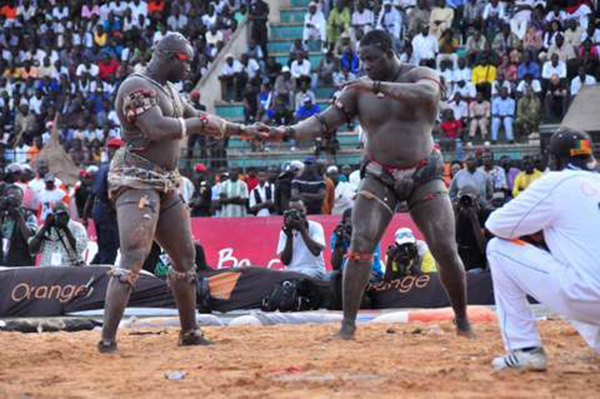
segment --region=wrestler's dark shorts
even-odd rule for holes
[[[361,171],[361,177],[365,178],[369,177],[379,181],[394,193],[395,197],[400,201],[407,201],[409,209],[428,199],[448,192],[436,189],[435,192],[427,193],[420,193],[420,198],[414,198],[418,188],[423,186],[432,181],[437,180],[443,180],[444,161],[441,152],[435,148],[427,158],[422,160],[416,164],[406,168],[397,168],[384,165],[374,160],[366,159],[363,163]]]

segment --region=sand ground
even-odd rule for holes
[[[16,333],[0,333],[0,398],[142,398],[146,399],[187,398],[433,398],[600,398],[600,360],[569,325],[562,321],[542,321],[539,326],[550,358],[548,371],[544,373],[494,373],[489,365],[492,358],[503,351],[498,327],[494,324],[478,325],[478,339],[470,340],[456,337],[450,324],[372,325],[361,326],[357,341],[343,342],[328,339],[338,325],[215,327],[205,329],[208,336],[216,342],[212,347],[180,348],[176,345],[178,330],[173,328],[134,330],[123,329],[120,333],[120,353],[113,355],[99,355],[94,348],[100,332],[26,334]]]

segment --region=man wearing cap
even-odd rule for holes
[[[272,128],[269,134],[273,140],[311,140],[318,136],[328,137],[340,126],[358,118],[368,138],[365,147],[365,161],[362,168],[363,176],[354,205],[352,219],[353,229],[352,242],[344,275],[343,301],[344,317],[337,338],[354,339],[356,329],[356,319],[366,284],[369,280],[373,252],[394,215],[399,202],[407,202],[412,216],[439,265],[440,276],[454,309],[458,333],[467,336],[472,334],[466,311],[466,281],[464,267],[457,253],[453,210],[443,179],[443,161],[440,152],[434,148],[432,133],[439,111],[439,103],[444,89],[437,74],[431,69],[401,63],[393,51],[391,40],[386,32],[375,30],[365,34],[360,43],[360,59],[368,76],[348,83],[327,110],[292,126]]]
[[[118,326],[152,244],[155,239],[174,261],[167,277],[179,311],[181,327],[179,342],[181,346],[210,344],[199,329],[196,320],[196,287],[195,252],[191,234],[191,226],[189,213],[178,192],[180,181],[178,169],[182,140],[189,134],[215,135],[221,139],[237,135],[244,139],[258,139],[266,136],[255,127],[246,127],[194,109],[181,98],[174,84],[186,79],[190,72],[194,51],[189,41],[180,33],[168,33],[155,45],[151,61],[145,70],[130,75],[120,84],[115,103],[115,108],[121,124],[121,135],[126,144],[114,154],[108,177],[108,193],[116,208],[120,236],[121,262],[111,270],[105,303],[102,336],[97,349],[103,353],[117,351],[116,337]]]
[[[299,107],[296,111],[295,115],[296,121],[300,121],[319,113],[321,110],[319,104],[315,104],[310,94],[305,94],[302,99]]]
[[[411,275],[418,275],[426,273],[433,273],[437,271],[435,261],[425,241],[417,240],[411,229],[406,227],[396,230],[394,237],[394,243],[387,249],[385,266],[384,281],[390,281],[402,278]]]
[[[546,370],[547,361],[536,326],[536,319],[528,305],[527,296],[531,296],[554,312],[569,320],[591,347],[600,355],[600,244],[598,228],[600,224],[600,176],[596,171],[596,161],[593,155],[593,145],[588,133],[568,128],[561,128],[551,136],[549,148],[551,171],[537,180],[522,194],[491,214],[485,226],[496,237],[488,243],[487,254],[491,270],[499,325],[507,355],[494,359],[492,365],[496,369]]]
[[[323,45],[326,41],[326,22],[322,11],[318,9],[317,3],[314,1],[310,1],[308,8],[308,12],[304,15],[304,20],[303,39],[305,43],[309,40],[320,40]]]
[[[108,161],[101,164],[98,171],[95,176],[92,184],[91,193],[89,197],[85,208],[83,221],[86,227],[90,209],[97,235],[98,252],[90,263],[104,265],[112,265],[116,259],[119,246],[119,231],[117,221],[116,212],[113,205],[108,196],[108,175],[110,167],[110,162],[113,158],[115,153],[124,143],[119,139],[112,139],[108,141],[106,146],[107,150]]]

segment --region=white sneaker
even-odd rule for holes
[[[544,349],[540,347],[530,351],[525,351],[519,350],[511,352],[507,355],[495,358],[492,362],[493,368],[497,371],[509,369],[544,371],[546,370],[547,358]]]

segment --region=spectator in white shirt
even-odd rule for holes
[[[400,35],[402,26],[402,16],[399,10],[392,6],[392,1],[390,0],[383,1],[383,6],[379,14],[377,26],[378,28],[388,32],[392,38],[395,43],[400,39]]]
[[[453,99],[447,104],[453,112],[455,120],[460,120],[464,127],[466,126],[468,119],[468,103],[463,99],[462,95],[458,92],[456,92],[453,97]]]
[[[223,43],[223,35],[222,31],[218,30],[216,25],[212,25],[205,35],[205,39],[208,46],[209,45],[211,44],[217,47],[218,47],[219,43],[219,42]]]
[[[244,53],[241,57],[241,64],[243,69],[242,71],[246,76],[248,80],[253,81],[260,77],[259,75],[260,67],[257,61],[253,58],[249,57],[249,55]]]
[[[222,92],[222,99],[230,99],[234,93],[238,100],[241,98],[241,91],[244,83],[241,78],[241,74],[243,70],[242,64],[234,58],[232,54],[228,54],[226,57],[226,61],[223,66],[219,78],[221,82]]]
[[[188,23],[188,18],[183,13],[182,15],[178,6],[173,6],[172,13],[167,20],[167,25],[171,31],[180,31],[180,32],[184,30]]]
[[[85,74],[90,78],[95,78],[98,76],[99,72],[99,68],[96,64],[92,64],[90,60],[86,58],[83,63],[78,66],[76,70],[76,75],[79,79],[80,78]]]
[[[266,171],[260,170],[257,176],[260,183],[250,192],[249,199],[249,211],[259,217],[274,215],[275,197],[275,188],[272,184],[268,182],[268,176]]]
[[[525,88],[528,87],[532,89],[534,93],[538,94],[541,93],[542,89],[540,82],[538,79],[534,79],[532,74],[529,73],[524,76],[524,80],[521,81],[518,85],[516,89],[520,94],[525,94]]]
[[[356,42],[358,37],[361,37],[372,29],[375,25],[375,18],[373,12],[365,7],[364,0],[359,0],[356,6],[356,10],[353,12],[351,22],[351,37],[353,42]]]
[[[41,89],[37,89],[34,96],[30,98],[28,103],[30,111],[34,114],[38,116],[41,116],[42,112],[42,104],[44,99],[43,97],[43,93]]]
[[[128,6],[127,2],[125,2],[120,0],[117,0],[110,2],[110,7],[111,11],[116,15],[114,16],[122,17],[126,12],[126,11],[130,9]]]
[[[308,78],[310,80],[311,65],[309,60],[307,54],[298,54],[297,58],[292,62],[291,67],[291,71],[292,77],[296,80],[296,84],[299,85],[298,79],[304,79]]]
[[[560,60],[558,54],[554,53],[551,56],[551,60],[544,63],[542,70],[542,83],[547,84],[549,79],[554,75],[556,75],[562,80],[566,79],[567,73],[566,62]]]
[[[136,0],[132,0],[129,4],[129,8],[131,9],[134,20],[138,20],[139,19],[139,15],[142,15],[147,18],[148,16],[148,12],[147,3],[144,1]]]
[[[482,16],[484,20],[492,19],[503,20],[505,19],[505,8],[504,3],[501,3],[497,0],[491,0],[485,7],[483,12],[483,16]]]
[[[432,34],[430,32],[428,25],[422,25],[419,34],[414,37],[412,41],[413,55],[415,61],[418,65],[422,65],[425,63],[431,63],[435,64],[435,59],[439,49],[438,39]]]
[[[451,95],[453,98],[456,93],[460,93],[461,97],[467,101],[471,101],[475,99],[477,92],[475,86],[471,82],[467,82],[464,80],[460,80],[455,82],[454,89]]]
[[[318,10],[316,2],[311,1],[308,8],[308,11],[305,15],[304,20],[303,39],[305,42],[309,40],[319,40],[323,43],[327,42],[326,41],[326,21],[322,11]]]
[[[454,81],[454,75],[452,67],[452,60],[442,60],[439,65],[439,69],[438,71],[439,75],[443,78],[443,82],[446,88],[446,92],[449,93],[453,91]]]
[[[342,215],[346,209],[352,208],[354,201],[355,191],[352,185],[348,182],[344,181],[340,181],[339,169],[334,165],[328,167],[326,171],[327,175],[333,182],[335,186],[334,199],[331,214],[334,215]]]
[[[572,79],[570,86],[570,94],[571,98],[575,97],[579,92],[583,86],[591,85],[595,85],[597,82],[595,78],[591,75],[588,75],[585,66],[580,66],[578,70],[578,76]]]
[[[290,201],[289,207],[299,218],[286,217],[284,214],[284,225],[281,230],[277,249],[277,253],[287,270],[301,273],[313,278],[325,278],[325,267],[323,253],[325,246],[325,240],[323,227],[320,223],[306,219],[306,208],[301,200]]]
[[[462,57],[457,60],[457,66],[453,72],[453,81],[456,82],[463,80],[466,82],[470,82],[472,78],[472,69],[467,66],[465,58]]]

